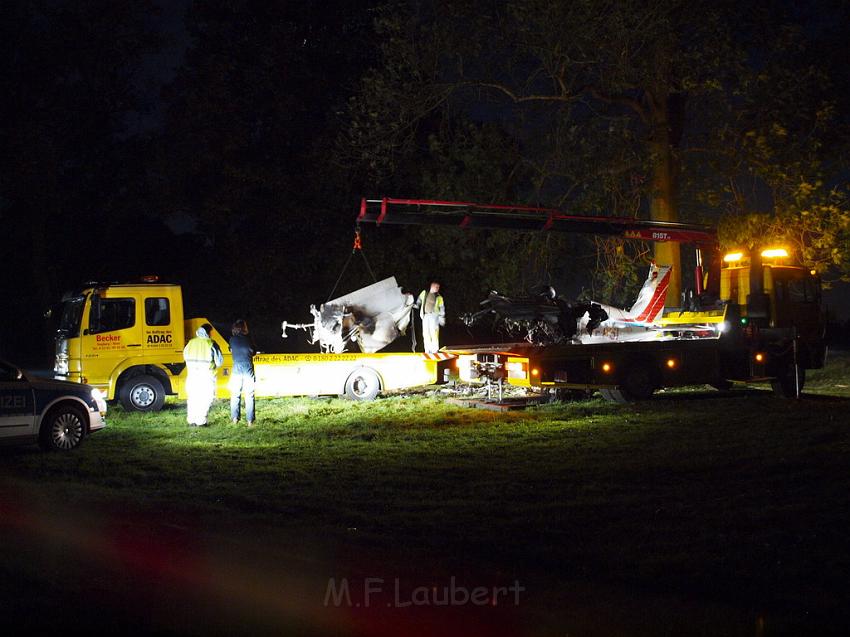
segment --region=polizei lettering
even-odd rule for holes
[[[149,334],[147,337],[147,345],[164,344],[172,344],[172,334]]]
[[[22,409],[26,407],[26,400],[24,396],[20,395],[11,395],[7,396],[0,396],[0,408],[5,410],[16,409]]]

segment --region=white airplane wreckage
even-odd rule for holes
[[[389,277],[366,287],[326,302],[318,307],[310,305],[313,323],[296,323],[282,322],[282,336],[287,339],[287,329],[299,329],[307,331],[310,344],[318,343],[323,353],[343,354],[350,343],[356,344],[363,353],[374,353],[380,351],[406,332],[410,324],[414,299],[412,294],[404,293],[394,277]]]
[[[637,341],[654,340],[663,334],[658,322],[664,307],[671,271],[669,266],[658,266],[653,263],[634,304],[627,310],[596,302],[572,302],[559,297],[551,287],[540,289],[528,297],[509,297],[493,292],[481,303],[482,310],[462,316],[462,320],[469,326],[492,320],[495,330],[505,332],[510,338],[519,338],[536,345],[576,343],[596,343],[616,341]]]
[[[671,272],[670,267],[653,264],[633,306],[627,310],[596,302],[572,302],[559,297],[552,288],[541,289],[538,293],[523,297],[509,297],[493,292],[481,303],[482,309],[475,313],[463,315],[460,319],[468,326],[484,323],[489,318],[496,330],[537,345],[652,340],[663,334],[657,322],[663,310]],[[343,354],[350,344],[356,344],[363,353],[377,353],[406,333],[410,326],[414,301],[413,295],[404,293],[394,277],[390,277],[317,306],[309,306],[314,321],[307,323],[282,322],[282,337],[287,338],[289,329],[306,330],[310,344],[318,344],[323,353]]]

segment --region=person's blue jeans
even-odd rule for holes
[[[236,420],[240,419],[241,395],[244,394],[245,400],[245,413],[247,422],[252,423],[255,418],[255,402],[254,398],[255,384],[255,377],[254,372],[239,372],[233,371],[230,381],[230,393],[231,419]]]

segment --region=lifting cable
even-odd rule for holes
[[[357,252],[359,252],[363,259],[367,269],[374,282],[378,282],[362,248],[361,232],[358,224],[355,228],[355,232],[352,250],[347,259],[334,285],[332,290],[327,299],[326,302],[331,300],[342,278],[348,267],[353,256]]]
[[[377,279],[362,248],[361,232],[358,224],[355,228],[355,233],[351,252],[348,257],[330,293],[326,302],[331,300],[343,276],[347,269],[354,254],[358,251],[363,259],[367,269],[374,282],[377,283]],[[411,331],[412,351],[415,352],[417,344],[416,333],[413,315],[414,307],[411,305],[410,314],[410,323],[409,328]]]

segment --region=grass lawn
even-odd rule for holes
[[[809,378],[806,395],[799,401],[778,399],[763,390],[669,392],[645,403],[623,406],[598,400],[547,405],[521,412],[499,413],[452,407],[439,395],[395,397],[364,404],[338,400],[281,399],[259,401],[256,427],[232,426],[225,403],[215,405],[208,429],[187,428],[184,405],[173,401],[159,414],[135,414],[111,407],[108,427],[71,454],[44,454],[33,448],[0,448],[0,539],[6,548],[0,561],[0,603],[36,630],[71,624],[96,630],[136,628],[140,631],[366,635],[487,634],[501,635],[716,634],[757,635],[845,632],[850,624],[850,357],[839,356]],[[486,604],[437,605],[440,590],[452,584],[468,590],[486,588]],[[326,604],[329,582],[350,585],[350,601]],[[524,588],[517,598],[493,589],[517,583]]]

